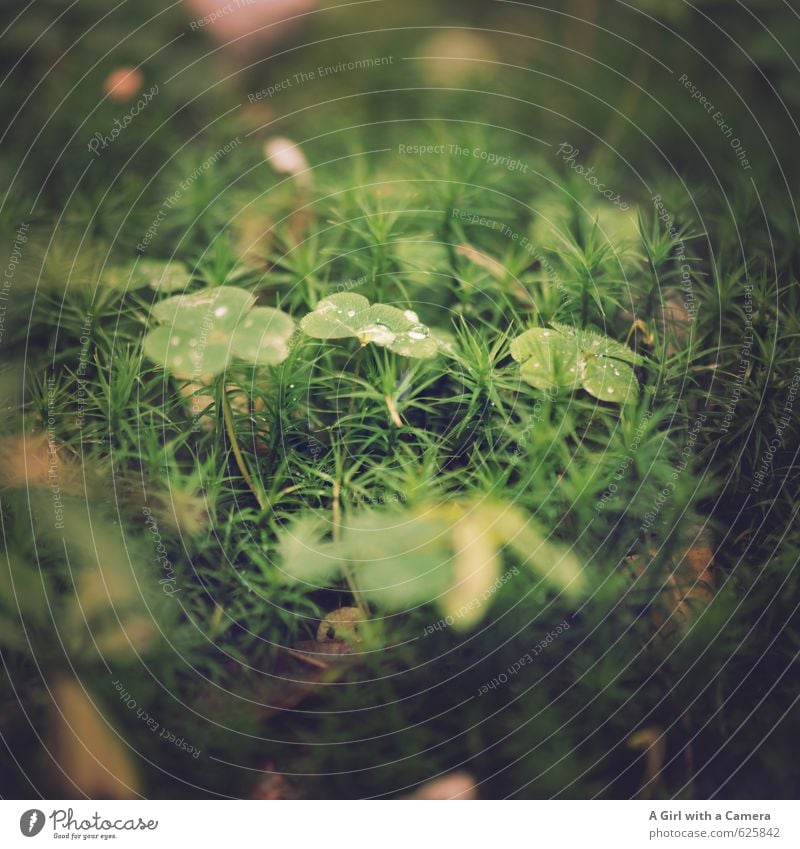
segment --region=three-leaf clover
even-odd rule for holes
[[[644,361],[642,357],[624,345],[593,331],[579,329],[551,322],[551,327],[530,329],[513,340],[510,347],[511,356],[521,364],[521,377],[535,388],[547,391],[584,389],[599,400],[624,404],[638,395],[638,381],[630,365],[641,365]]]
[[[509,550],[520,564],[534,570],[550,587],[572,598],[585,593],[586,581],[582,565],[573,551],[548,539],[526,514],[509,504],[483,500],[428,504],[413,509],[391,510],[366,510],[350,516],[337,541],[327,540],[328,527],[321,517],[303,517],[284,529],[279,534],[278,551],[283,571],[293,581],[324,587],[338,577],[346,562],[359,594],[381,609],[399,611],[434,602],[455,628],[467,629],[479,622],[496,590],[519,572],[516,568],[502,574],[504,548]]]
[[[386,347],[395,353],[414,358],[427,358],[435,356],[443,345],[420,320],[415,312],[383,304],[370,304],[366,297],[353,293],[337,293],[324,298],[316,304],[315,309],[301,320],[300,328],[308,336],[319,339],[357,338],[362,346],[371,343]]]
[[[249,292],[240,288],[225,286],[206,289],[187,295],[178,295],[159,302],[152,310],[152,317],[162,325],[148,332],[143,344],[143,353],[181,379],[207,380],[223,372],[233,358],[255,365],[276,365],[286,359],[289,353],[288,343],[295,330],[295,321],[280,310],[268,307],[254,307],[255,297]]]

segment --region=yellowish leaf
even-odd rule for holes
[[[59,775],[64,785],[64,797],[75,798],[77,794],[93,798],[127,799],[139,797],[140,787],[136,770],[121,739],[98,710],[80,683],[71,677],[63,677],[53,686],[54,706],[53,750],[60,768]]]
[[[515,507],[498,504],[491,509],[493,517],[492,528],[502,544],[506,545],[514,551],[524,564],[528,564],[533,568],[546,580],[570,597],[580,596],[585,591],[586,581],[580,560],[567,546],[549,541],[535,527],[531,519]]]
[[[491,595],[491,590],[500,572],[500,557],[494,536],[482,513],[477,510],[456,521],[452,531],[452,537],[454,553],[454,568],[453,585],[441,598],[440,605],[446,616],[453,618],[455,628],[467,629],[481,619],[485,603]]]

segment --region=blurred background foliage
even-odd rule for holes
[[[398,795],[441,772],[468,768],[485,796],[797,796],[798,774],[785,749],[800,729],[797,707],[797,417],[783,421],[799,363],[796,122],[800,14],[781,0],[490,2],[327,3],[272,38],[224,47],[208,27],[192,28],[199,4],[12,1],[0,41],[2,245],[18,258],[3,328],[0,600],[2,796]],[[506,497],[586,558],[594,576],[591,601],[577,607],[524,571],[492,597],[491,624],[465,635],[449,627],[421,636],[440,613],[429,606],[383,620],[372,635],[383,650],[317,667],[283,649],[309,645],[326,612],[352,601],[344,583],[313,594],[285,580],[274,566],[277,532],[302,511],[331,511],[334,479],[346,516],[376,497],[414,507],[430,497]],[[445,366],[369,356],[356,373],[351,350],[305,344],[270,377],[233,369],[226,391],[251,399],[236,410],[247,459],[267,484],[268,517],[243,493],[210,395],[201,428],[191,429],[187,394],[141,361],[140,344],[154,292],[121,290],[108,271],[139,256],[185,261],[198,285],[244,284],[298,317],[335,286],[364,279],[357,292],[423,304],[422,320],[452,330],[459,354]],[[648,351],[641,406],[623,417],[584,398],[548,401],[520,382],[497,337],[537,322],[585,320],[623,341],[639,318],[633,339]],[[701,524],[714,536],[714,601],[674,639],[655,635],[654,623],[677,618],[675,557],[698,544]],[[266,163],[262,143],[279,134],[295,139],[314,168],[311,190]],[[525,174],[466,158],[402,155],[397,146],[440,143],[497,152],[528,165]],[[477,698],[478,691],[569,616],[572,625],[527,674]],[[564,142],[626,200],[630,214],[598,203],[598,193],[555,152]],[[697,313],[693,323],[676,303],[678,238],[685,240]],[[452,216],[454,207],[505,222],[534,245],[535,255],[496,231]],[[690,445],[689,466],[647,535],[639,530]],[[153,85],[159,90],[118,136],[95,154],[88,143],[113,129]],[[128,65],[141,71],[136,93],[108,96],[108,76]],[[294,76],[378,56],[388,60],[365,71],[341,69],[302,83]],[[636,440],[635,463],[603,510],[596,508]],[[666,740],[659,774],[650,776],[641,738]],[[756,497],[750,487],[779,428],[783,436]],[[142,508],[149,509],[169,559],[157,562]],[[714,116],[717,111],[748,154],[746,170]],[[386,396],[392,396],[408,428],[388,426]],[[650,198],[658,192],[677,230],[669,234]],[[699,415],[706,415],[695,442],[687,436]],[[715,107],[703,108],[683,77]],[[289,79],[272,97],[255,95]]]

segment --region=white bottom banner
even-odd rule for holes
[[[0,847],[34,846],[45,843],[101,842],[118,846],[152,847],[171,846],[208,847],[297,846],[303,849],[405,849],[432,846],[442,841],[459,849],[517,846],[613,847],[617,849],[652,847],[800,847],[800,803],[793,801],[674,802],[622,801],[493,801],[464,803],[407,801],[152,801],[29,801],[0,801]]]

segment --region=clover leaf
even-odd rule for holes
[[[638,393],[638,382],[631,366],[643,364],[643,358],[627,347],[601,334],[551,322],[551,328],[532,328],[511,341],[510,352],[513,358],[521,364],[521,377],[535,388],[546,391],[560,390],[567,391],[582,388],[600,400],[623,404],[635,398]]]
[[[360,595],[383,610],[403,611],[421,604],[435,603],[454,628],[467,630],[479,622],[496,590],[520,572],[515,567],[502,574],[504,551],[512,552],[517,563],[536,572],[549,586],[573,599],[583,594],[587,584],[582,565],[572,550],[549,540],[528,516],[511,504],[484,500],[426,504],[414,509],[376,509],[361,511],[350,517],[336,542],[325,539],[326,526],[321,518],[297,520],[279,533],[278,550],[283,571],[290,580],[317,587],[332,583],[339,577],[345,562]]]
[[[191,280],[191,274],[185,263],[178,261],[165,261],[141,259],[126,265],[109,267],[104,273],[102,278],[104,283],[113,288],[136,289],[148,286],[158,291],[167,292],[175,292],[185,289]]]
[[[636,365],[642,365],[645,361],[643,357],[624,345],[598,332],[587,329],[581,330],[573,326],[550,322],[552,328],[568,338],[573,338],[577,339],[581,348],[590,352],[596,356],[610,357]]]
[[[366,297],[353,293],[342,293],[329,296],[318,302],[313,311],[300,320],[300,328],[307,335],[320,339],[335,339],[355,336],[359,327],[366,323],[369,302]]]
[[[534,327],[512,341],[510,351],[513,358],[522,364],[521,375],[529,383],[540,390],[565,389],[577,389],[580,385],[580,374],[578,368],[580,350],[574,341],[551,329]]]
[[[363,296],[352,293],[337,293],[324,298],[316,304],[315,309],[301,320],[300,328],[308,336],[319,339],[357,338],[362,346],[373,343],[407,357],[422,358],[434,357],[444,347],[444,343],[439,340],[412,310],[402,310],[386,304],[372,304]]]
[[[255,365],[275,365],[285,360],[289,353],[288,343],[296,328],[292,318],[279,310],[268,307],[253,307],[256,298],[248,291],[236,287],[224,286],[199,291],[191,294],[174,296],[158,303],[152,310],[152,317],[162,325],[150,331],[144,339],[143,350],[147,356],[167,369],[175,376],[184,379],[207,380],[223,372],[233,358]]]

